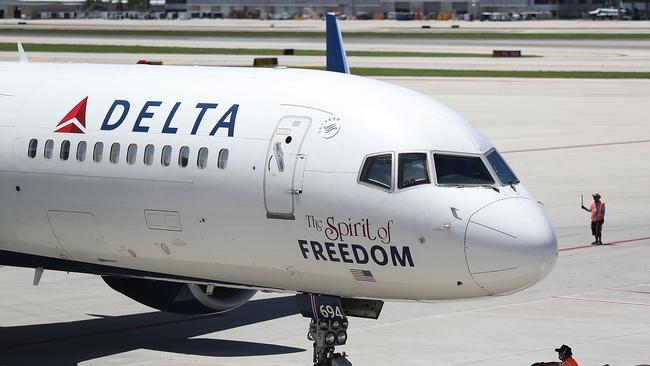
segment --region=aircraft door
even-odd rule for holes
[[[300,153],[303,141],[311,122],[311,118],[299,116],[286,116],[280,120],[273,134],[267,154],[264,178],[264,193],[267,218],[294,220],[294,207],[296,196],[302,192],[302,179],[306,156]]]

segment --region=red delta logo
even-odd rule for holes
[[[65,115],[57,125],[55,132],[65,133],[69,133],[84,134],[86,127],[86,108],[88,97],[85,97]]]
[[[187,106],[181,102],[169,103],[161,101],[149,100],[143,103],[141,108],[134,113],[128,100],[116,99],[109,107],[101,124],[99,131],[112,131],[124,125],[132,123],[131,131],[135,133],[148,133],[152,125],[159,123],[163,125],[159,131],[163,134],[175,134],[182,129],[191,135],[198,135],[205,119],[212,119],[212,129],[204,132],[210,136],[216,136],[221,128],[226,130],[221,136],[234,137],[235,127],[239,104],[198,103],[194,106],[194,110],[189,109],[193,103]],[[86,96],[65,115],[56,126],[55,132],[64,133],[85,134],[87,129],[86,124],[86,111],[88,96]],[[192,113],[194,124],[186,123],[180,126],[174,125],[176,114],[179,109],[185,113]],[[162,107],[171,106],[171,109]],[[94,104],[98,103],[96,98]],[[184,111],[183,107],[188,110]]]

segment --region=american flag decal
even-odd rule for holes
[[[350,271],[355,279],[358,281],[372,282],[376,282],[376,281],[371,272],[372,271],[366,270],[350,269]]]

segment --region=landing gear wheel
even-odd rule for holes
[[[313,366],[352,366],[345,353],[335,353],[335,345],[345,345],[347,338],[347,331],[349,323],[346,316],[340,320],[318,320],[312,319],[309,326],[308,339],[313,342]]]

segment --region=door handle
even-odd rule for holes
[[[280,142],[276,142],[273,149],[274,151],[275,156],[277,165],[279,172],[283,172],[284,170],[284,154],[281,147],[281,143]]]

